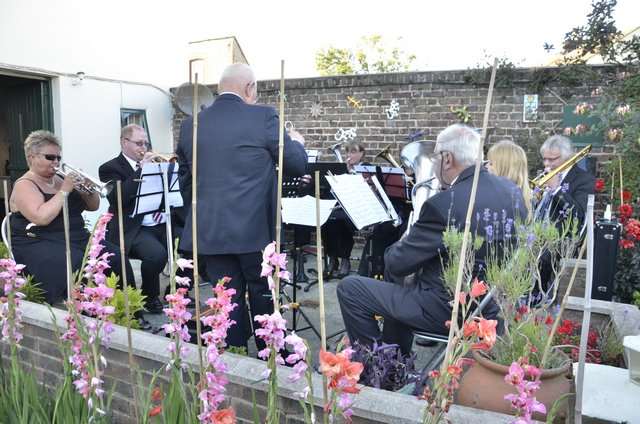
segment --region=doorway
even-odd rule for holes
[[[5,216],[4,188],[3,180],[13,182],[28,169],[24,155],[23,144],[24,140],[29,133],[35,130],[42,129],[53,131],[53,124],[51,90],[51,81],[47,78],[4,71],[0,69],[0,191],[2,198],[0,205],[0,216]]]

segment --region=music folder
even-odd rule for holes
[[[398,217],[389,199],[375,176],[370,177],[373,184],[370,186],[361,174],[344,174],[342,175],[327,175],[327,180],[331,187],[332,192],[354,225],[359,230],[368,226],[392,220],[398,222]]]
[[[170,207],[178,207],[183,206],[183,200],[180,191],[178,177],[178,163],[165,162],[161,163],[144,163],[142,170],[135,205],[132,216],[162,211],[165,206]],[[167,175],[168,197],[165,205],[163,175],[166,171]]]

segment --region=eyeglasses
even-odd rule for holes
[[[128,138],[125,138],[125,140],[136,145],[138,147],[143,148],[141,147],[148,148],[149,148],[150,144],[146,141],[142,140],[138,141],[132,140]]]
[[[53,154],[44,154],[40,153],[45,159],[52,162],[56,160],[59,162],[62,160],[62,156]]]
[[[542,158],[543,162],[554,162],[559,159],[560,159],[561,155],[554,157],[544,157]]]

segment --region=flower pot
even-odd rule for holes
[[[636,384],[640,385],[640,334],[635,336],[625,336],[623,343],[625,348],[630,380]]]
[[[472,351],[475,362],[462,377],[456,399],[456,404],[513,415],[515,411],[511,407],[511,403],[503,398],[510,393],[516,393],[516,389],[504,381],[504,377],[508,374],[508,367],[492,361],[476,351]],[[550,411],[553,404],[562,395],[571,391],[572,383],[571,362],[567,361],[566,365],[560,368],[542,370],[540,389],[536,393],[536,398],[545,405],[547,411]],[[546,416],[535,413],[534,419],[545,420]],[[558,411],[558,416],[563,416],[567,407]]]

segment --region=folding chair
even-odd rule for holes
[[[2,221],[0,228],[1,235],[2,239],[2,241],[5,245],[12,260],[13,259],[14,259],[11,247],[11,243],[8,236],[8,227],[10,223],[10,217],[11,213],[10,212],[6,214],[6,215]]]

